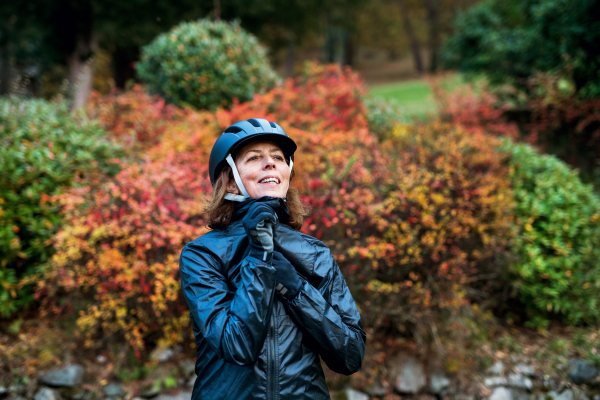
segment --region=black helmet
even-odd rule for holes
[[[216,141],[211,151],[209,162],[209,171],[211,183],[214,186],[216,179],[222,170],[228,163],[227,158],[235,153],[238,149],[251,142],[257,140],[271,141],[277,144],[283,152],[285,157],[290,160],[290,166],[292,165],[294,154],[297,148],[296,144],[285,132],[279,125],[261,118],[254,118],[240,121],[228,127]],[[243,187],[240,190],[247,196]],[[234,175],[237,175],[237,171],[234,167]]]

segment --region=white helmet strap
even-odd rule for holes
[[[250,197],[245,188],[242,181],[231,154],[226,157],[227,164],[228,163],[232,169],[235,181],[242,195],[237,195],[232,193],[228,193],[225,195],[225,199],[233,201],[242,202]],[[293,166],[293,161],[290,157],[290,178]],[[288,187],[286,190],[286,195],[289,188],[290,181],[288,180]]]

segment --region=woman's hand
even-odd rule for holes
[[[277,284],[275,288],[278,294],[282,296],[286,300],[290,300],[296,297],[302,286],[302,282],[293,266],[281,253],[274,251],[273,253],[272,264],[276,271],[276,278]]]
[[[273,240],[273,225],[279,221],[275,209],[280,205],[276,201],[265,199],[265,201],[257,201],[252,204],[243,218],[242,223],[249,239],[250,251],[250,255],[265,262],[270,262],[271,260],[274,247]]]

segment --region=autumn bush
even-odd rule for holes
[[[254,94],[263,92],[274,87],[279,78],[269,64],[265,49],[254,36],[245,31],[238,22],[213,21],[202,19],[194,22],[184,22],[170,31],[160,35],[151,43],[142,48],[140,61],[136,65],[139,77],[148,84],[151,90],[165,98],[169,102],[181,106],[190,106],[200,109],[214,109],[220,106],[229,106],[235,97],[241,102],[251,100]]]
[[[512,155],[509,159],[511,184],[517,207],[515,211],[517,231],[515,247],[519,257],[514,266],[514,284],[530,316],[529,324],[538,328],[547,326],[551,317],[559,317],[569,324],[598,324],[600,320],[599,295],[600,277],[600,200],[591,186],[582,183],[576,171],[553,156],[539,154],[531,147],[523,144],[515,145],[507,140],[503,147]]]
[[[357,128],[367,128],[367,122],[363,100],[366,90],[362,79],[348,67],[342,67],[337,64],[324,65],[314,62],[307,62],[304,67],[303,73],[299,78],[286,80],[283,85],[277,87],[262,96],[255,96],[253,100],[242,104],[235,102],[233,107],[229,110],[222,109],[215,112],[220,124],[224,128],[237,121],[259,115],[269,120],[282,121],[286,124],[295,128],[319,134],[323,136],[332,131],[346,131],[348,136],[352,135],[352,131]]]
[[[473,313],[472,302],[485,304],[484,297],[495,293],[502,284],[507,265],[506,255],[512,230],[511,224],[513,203],[504,165],[505,155],[497,151],[498,140],[488,136],[468,134],[463,128],[437,122],[415,125],[397,125],[392,139],[383,142],[377,156],[379,167],[368,172],[377,179],[375,199],[364,187],[336,196],[338,208],[351,213],[342,219],[348,223],[346,235],[355,239],[345,243],[344,263],[351,285],[355,290],[369,325],[409,331],[415,336],[429,335],[431,340],[438,332],[450,333],[457,328],[451,325],[466,313]],[[357,204],[358,212],[344,204]]]
[[[166,129],[175,122],[183,120],[189,111],[170,104],[166,104],[165,100],[157,95],[151,95],[146,92],[141,85],[134,85],[129,91],[114,91],[108,95],[102,96],[97,92],[93,92],[86,105],[86,110],[89,118],[97,121],[109,134],[112,140],[119,142],[130,154],[140,153],[159,143],[162,136]]]
[[[64,102],[51,103],[41,100],[26,100],[18,98],[2,98],[0,102],[0,200],[0,316],[9,317],[34,299],[31,285],[21,285],[23,279],[33,274],[40,263],[46,262],[54,251],[49,241],[61,225],[61,216],[51,197],[65,188],[82,185],[96,177],[116,174],[120,168],[115,158],[121,154],[120,148],[106,138],[106,134],[97,123],[77,114],[72,114]]]
[[[125,338],[140,357],[148,345],[182,343],[191,337],[188,309],[179,289],[178,255],[184,244],[207,231],[202,208],[212,189],[207,174],[207,161],[212,144],[227,125],[257,115],[279,123],[298,144],[293,184],[313,210],[301,230],[325,242],[332,250],[350,286],[368,326],[430,339],[466,326],[460,318],[478,318],[490,299],[484,300],[484,293],[492,293],[501,283],[501,274],[508,265],[503,258],[512,230],[512,201],[506,154],[497,150],[499,139],[438,121],[416,125],[393,124],[392,132],[384,138],[371,133],[363,100],[364,86],[355,72],[333,65],[307,64],[305,74],[245,103],[234,102],[231,108],[208,112],[183,112],[165,124],[158,144],[144,151],[144,157],[134,160],[115,177],[96,190],[76,189],[59,197],[66,223],[55,237],[56,252],[36,290],[44,313],[77,313],[78,333],[88,347],[101,347],[115,338]],[[112,122],[119,114],[104,113],[103,124],[114,138],[126,138],[145,126]],[[131,106],[127,119],[136,115],[135,107],[146,107],[147,96],[140,91],[123,94]],[[97,98],[96,109],[105,110],[114,98]]]
[[[206,177],[208,150],[214,140],[215,129],[209,118],[198,117],[175,124],[165,132],[165,146],[160,145],[146,152],[146,162],[133,163],[98,190],[91,192],[85,188],[77,189],[58,197],[65,216],[65,225],[55,238],[56,253],[37,288],[37,295],[42,300],[44,312],[58,312],[69,311],[78,313],[78,332],[87,347],[102,347],[116,336],[126,339],[137,353],[147,344],[155,344],[160,337],[168,343],[178,343],[189,329],[189,316],[185,304],[181,298],[177,259],[180,250],[189,240],[207,232],[202,216],[204,197],[209,192],[210,182]],[[180,151],[169,146],[169,135],[194,147],[193,151]]]

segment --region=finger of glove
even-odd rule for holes
[[[273,234],[272,223],[266,220],[262,220],[257,226],[256,229],[251,232],[255,238],[261,245],[264,250],[270,253],[274,251]]]
[[[285,259],[282,253],[281,253],[277,251],[273,251],[272,260],[273,258],[273,264],[275,264],[277,262],[283,262]]]

